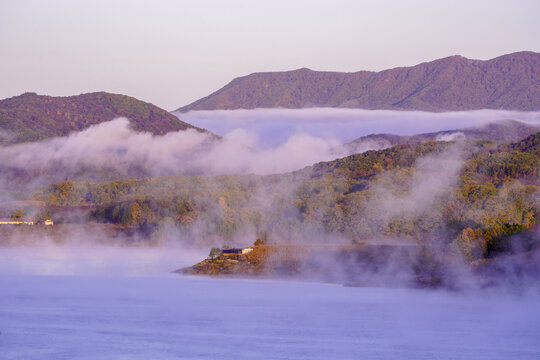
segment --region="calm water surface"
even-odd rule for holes
[[[470,295],[418,290],[374,288],[355,288],[329,284],[183,277],[174,275],[154,276],[72,276],[4,274],[0,276],[0,359],[341,359],[540,359],[540,302],[537,296],[517,297],[502,295]]]

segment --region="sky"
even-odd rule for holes
[[[393,1],[389,0],[361,1],[275,0],[271,1],[215,0],[182,1],[100,0],[90,1],[68,0],[0,0],[0,99],[30,91],[45,95],[64,96],[96,91],[104,91],[129,95],[155,104],[167,110],[174,110],[207,95],[223,86],[236,77],[263,71],[283,71],[306,67],[314,70],[337,71],[381,70],[399,66],[410,66],[426,61],[457,54],[470,58],[485,60],[509,53],[524,50],[540,52],[540,20],[540,0],[447,1],[425,0]]]

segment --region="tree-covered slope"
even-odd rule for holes
[[[235,79],[224,87],[206,97],[178,109],[181,113],[193,110],[272,108],[337,107],[375,109],[442,111],[483,109],[540,110],[540,54],[532,52],[519,52],[502,56],[486,61],[472,60],[459,56],[453,56],[424,63],[411,67],[403,67],[377,72],[364,71],[348,73],[313,71],[305,68],[293,71],[257,73]]]
[[[525,250],[537,245],[540,216],[540,155],[539,150],[540,132],[518,142],[500,145],[492,142],[428,142],[400,145],[379,151],[371,151],[328,162],[323,162],[293,173],[264,176],[246,175],[203,177],[169,177],[102,183],[61,182],[41,189],[33,194],[34,200],[45,201],[44,214],[60,222],[84,222],[93,221],[148,228],[157,234],[175,228],[180,237],[199,243],[233,243],[259,235],[271,242],[351,242],[390,240],[416,242],[420,244],[436,244],[446,251],[462,253],[468,260],[488,258],[503,253]],[[77,213],[69,209],[87,209]]]
[[[476,141],[481,140],[499,142],[511,142],[518,141],[526,137],[539,131],[540,127],[513,120],[504,120],[487,124],[483,126],[441,131],[410,136],[401,136],[389,134],[374,134],[361,137],[343,145],[346,150],[354,153],[357,149],[361,150],[367,146],[372,146],[372,148],[383,148],[401,144],[412,144],[425,141],[442,141],[471,140]]]
[[[181,121],[175,116],[160,108],[129,96],[98,92],[66,97],[41,96],[34,93],[27,93],[0,101],[0,143],[13,143],[34,141],[57,136],[63,136],[118,117],[127,117],[135,130],[150,132],[157,135],[162,135],[168,132],[192,128],[202,132],[203,130]]]
[[[540,155],[540,132],[536,132],[538,133],[533,134],[522,140],[512,144],[510,146],[512,150],[521,152],[525,152],[533,154]]]
[[[117,229],[123,239],[153,243],[164,241],[202,246],[246,246],[258,237],[280,252],[274,262],[270,257],[261,265],[272,274],[285,272],[340,275],[336,279],[362,279],[369,269],[369,278],[388,265],[392,275],[396,265],[414,274],[417,284],[438,284],[442,282],[453,288],[453,274],[456,257],[465,261],[474,272],[487,275],[484,285],[506,278],[512,282],[537,281],[540,274],[538,259],[540,252],[540,132],[517,142],[501,144],[490,141],[426,142],[399,145],[378,151],[370,151],[327,162],[322,162],[295,172],[277,175],[176,176],[107,182],[84,182],[64,181],[36,189],[31,194],[24,192],[10,194],[13,199],[33,201],[11,201],[0,208],[0,217],[9,217],[15,214],[43,219],[50,218],[62,225],[82,224],[100,234],[103,227]],[[250,259],[236,274],[259,272]],[[46,231],[36,226],[35,233],[43,235]],[[202,273],[213,273],[215,269],[201,269]],[[293,251],[303,255],[290,257]],[[107,238],[112,243],[119,239]],[[314,256],[305,256],[310,250]]]

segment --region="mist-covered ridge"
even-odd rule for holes
[[[371,150],[330,161],[320,162],[296,171],[267,175],[239,174],[235,175],[167,176],[106,182],[66,180],[49,184],[35,184],[25,190],[4,188],[0,217],[15,216],[54,220],[54,230],[37,227],[1,227],[2,245],[14,246],[47,240],[56,243],[71,243],[73,238],[84,243],[157,245],[172,244],[200,249],[215,246],[247,246],[259,237],[272,246],[287,244],[359,245],[369,243],[389,246],[388,267],[372,261],[369,269],[385,276],[397,271],[395,265],[406,274],[421,278],[450,280],[461,267],[448,266],[457,258],[467,264],[466,269],[514,281],[517,272],[526,283],[537,277],[537,265],[540,212],[540,180],[538,170],[540,162],[540,132],[516,142],[503,143],[487,140],[467,140],[466,136],[449,141],[428,141],[402,144],[379,150]],[[337,251],[335,255],[353,262],[350,268],[337,266],[340,262],[328,257],[303,259],[309,261],[309,269],[333,269],[335,275],[362,272],[352,253]],[[176,136],[201,136],[194,131],[157,137],[141,134],[131,134],[124,121],[114,123],[127,138],[136,139],[142,144],[176,141]],[[392,247],[406,245],[412,247],[394,254]],[[301,261],[292,268],[302,272],[306,265]],[[352,249],[361,258],[371,255]],[[89,134],[79,133],[78,144]],[[119,154],[132,156],[130,148]],[[399,263],[390,261],[394,255],[401,259]],[[111,150],[105,142],[103,155]],[[213,145],[193,143],[203,148]]]
[[[126,225],[158,227],[167,224],[177,228],[193,241],[219,239],[241,242],[244,237],[251,238],[262,232],[276,241],[309,241],[331,239],[348,242],[378,238],[409,238],[418,240],[453,239],[465,228],[490,231],[506,224],[516,231],[533,231],[538,221],[538,168],[540,154],[536,151],[540,137],[538,133],[516,143],[505,145],[487,142],[429,142],[400,145],[383,150],[365,152],[281,175],[227,175],[208,177],[169,177],[101,183],[67,181],[40,188],[31,196],[46,205],[40,210],[58,214],[57,221],[78,222],[93,221]],[[83,211],[70,212],[70,208]]]
[[[425,122],[430,124],[417,126],[417,130],[447,128],[451,122],[454,129],[410,136],[384,135],[367,135],[344,145],[336,136],[324,136],[325,132],[309,134],[310,129],[321,129],[316,123],[311,127],[304,128],[305,132],[292,129],[282,133],[272,134],[272,125],[265,125],[255,132],[241,128],[235,128],[220,138],[209,133],[188,129],[157,135],[133,130],[128,119],[122,118],[92,126],[64,137],[57,137],[40,141],[0,147],[0,154],[4,160],[1,165],[0,189],[29,189],[63,180],[88,181],[99,182],[115,180],[136,179],[160,176],[190,175],[257,174],[276,174],[294,171],[321,161],[328,161],[356,153],[387,148],[396,144],[426,141],[483,140],[501,142],[519,140],[537,131],[540,122],[535,113],[524,113],[521,117],[527,122],[513,121],[494,121],[489,119],[507,115],[480,112],[472,114],[454,114],[447,118],[439,114],[434,118],[426,117]],[[397,121],[409,131],[413,131],[413,119],[399,119],[395,112],[381,114],[377,112],[373,115],[377,120],[377,129],[392,131]],[[375,129],[367,123],[359,123],[344,121],[349,138],[355,133],[366,134]],[[311,121],[299,119],[291,122],[292,126],[307,126]],[[265,132],[274,144],[267,145],[261,137]],[[460,123],[469,125],[459,129]],[[419,113],[418,117],[428,115]],[[282,121],[278,115],[276,121]]]

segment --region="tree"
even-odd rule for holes
[[[456,240],[457,245],[459,250],[466,260],[471,261],[483,258],[486,251],[486,243],[484,239],[480,236],[471,228],[463,229]]]
[[[215,260],[221,256],[222,252],[223,251],[219,248],[212,248],[209,254],[208,258],[211,260]]]
[[[16,219],[20,219],[25,217],[25,213],[24,209],[18,209],[14,211],[13,211],[11,215],[11,218]]]
[[[143,224],[144,221],[143,216],[143,209],[136,201],[129,206],[129,212],[131,216],[131,219],[130,219],[132,223],[138,225]]]

